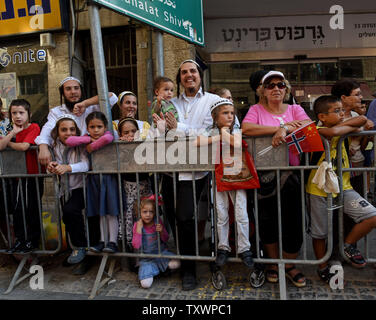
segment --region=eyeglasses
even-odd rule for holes
[[[330,111],[326,112],[322,112],[325,114],[334,113],[339,114],[340,113],[344,113],[345,111],[345,109],[335,109],[334,111],[328,112]]]
[[[265,88],[271,90],[275,88],[276,86],[280,89],[282,89],[286,88],[286,83],[284,82],[280,82],[276,83],[271,83],[264,85]]]

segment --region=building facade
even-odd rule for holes
[[[297,101],[310,111],[313,99],[322,94],[329,93],[331,85],[340,78],[351,77],[360,81],[364,99],[371,101],[376,90],[376,5],[368,0],[355,3],[346,0],[341,2],[341,7],[331,13],[331,5],[323,0],[303,4],[294,0],[284,3],[269,0],[261,5],[253,1],[203,0],[205,46],[201,47],[163,32],[165,75],[175,80],[176,72],[181,61],[190,58],[197,59],[205,69],[206,88],[226,87],[230,89],[240,114],[244,115],[250,105],[254,103],[254,95],[249,86],[249,77],[252,72],[261,69],[276,69],[282,71],[293,86],[293,93]],[[87,1],[81,0],[59,1],[46,0],[36,1],[37,6],[25,8],[23,1],[14,0],[0,3],[0,96],[7,105],[14,98],[26,98],[32,103],[33,121],[43,124],[49,108],[61,104],[57,88],[62,78],[71,74],[83,80],[86,97],[97,94]],[[109,90],[117,94],[127,89],[137,93],[139,101],[138,117],[143,120],[148,119],[151,79],[156,75],[157,66],[156,51],[156,32],[150,26],[105,8],[100,8],[100,16]],[[113,111],[113,119],[119,117],[116,106]],[[26,1],[29,6],[34,1]]]

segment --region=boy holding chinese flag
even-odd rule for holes
[[[350,183],[350,172],[343,172],[344,208],[344,213],[353,219],[356,223],[345,239],[344,252],[354,267],[361,268],[365,266],[366,262],[359,251],[354,245],[359,240],[366,235],[376,227],[376,208],[354,191]],[[337,160],[337,145],[340,137],[349,133],[362,131],[367,122],[367,118],[363,116],[354,117],[344,121],[344,111],[340,99],[334,96],[321,96],[314,102],[314,109],[317,119],[321,121],[322,126],[317,128],[320,134],[330,141],[330,158],[334,169],[336,168]],[[306,191],[309,197],[310,217],[310,233],[313,239],[313,247],[317,259],[323,258],[326,252],[326,241],[328,234],[326,193],[313,183],[312,180],[317,170],[315,169],[311,171],[306,187]],[[334,274],[330,273],[328,264],[325,262],[319,265],[318,274],[323,281],[329,283],[331,278]],[[341,160],[342,158],[343,168],[349,168],[349,159],[343,142]],[[320,165],[325,159],[325,155],[323,152],[317,164]],[[334,197],[338,195],[333,194]]]

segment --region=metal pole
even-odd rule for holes
[[[147,89],[148,109],[148,119],[149,123],[153,123],[151,109],[151,102],[152,104],[154,94],[153,89],[153,43],[152,30],[150,27],[149,32],[149,57],[147,61]]]
[[[92,46],[94,62],[95,70],[96,81],[101,111],[105,114],[110,124],[112,123],[112,119],[111,110],[109,102],[108,91],[108,87],[106,69],[105,61],[104,56],[103,45],[99,12],[98,6],[95,4],[89,4],[88,9],[90,25],[90,30]],[[109,124],[109,129],[113,134],[113,126]]]
[[[156,56],[157,62],[157,74],[161,76],[165,75],[164,74],[164,53],[163,36],[162,32],[158,31],[156,31],[156,42],[157,58]]]

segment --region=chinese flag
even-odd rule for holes
[[[306,152],[325,151],[322,143],[321,138],[314,122],[311,122],[299,128],[287,136],[286,137],[286,142],[288,146],[290,151],[294,154],[300,154]]]

